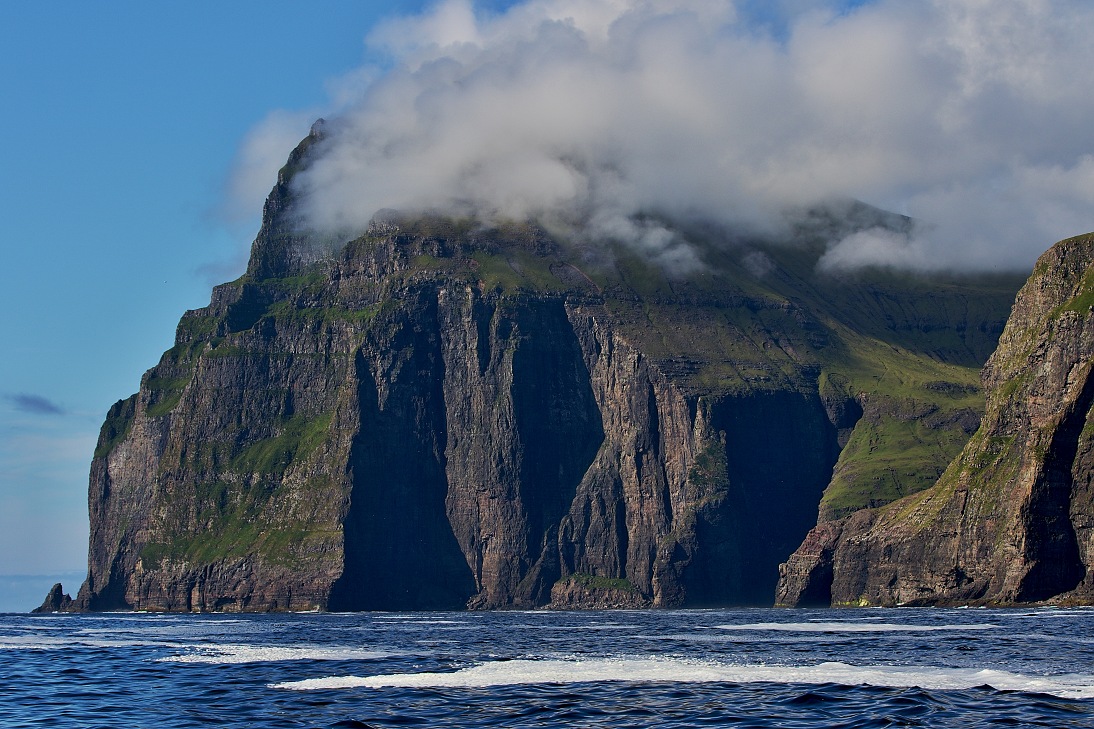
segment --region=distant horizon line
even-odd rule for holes
[[[31,573],[0,573],[0,580],[14,578],[35,578],[48,577],[58,575],[86,575],[87,569],[85,568],[81,570],[64,570],[50,571]]]

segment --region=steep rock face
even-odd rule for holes
[[[95,461],[92,501],[95,523],[93,569],[81,598],[89,609],[129,608],[173,610],[486,608],[548,604],[557,581],[576,573],[628,580],[639,602],[661,605],[757,602],[770,587],[772,568],[808,527],[838,449],[833,428],[816,394],[780,391],[714,398],[683,393],[600,318],[602,306],[553,296],[488,300],[474,287],[421,286],[403,290],[354,334],[354,346],[341,345],[346,323],[312,325],[283,338],[275,322],[245,349],[217,342],[178,369],[186,354],[170,353],[135,399],[118,404],[114,417],[131,419],[119,441]],[[188,378],[177,396],[156,390],[156,381]],[[159,413],[163,399],[178,397],[171,411]]]
[[[1094,234],[1062,241],[1043,255],[1018,297],[997,349],[982,372],[988,401],[981,427],[933,488],[878,509],[863,510],[843,519],[820,524],[782,568],[776,601],[782,604],[936,604],[969,603],[1008,604],[1049,600],[1087,603],[1094,599],[1094,576],[1088,571],[1094,559],[1094,469]]]
[[[700,232],[680,233],[703,254],[706,267],[688,277],[669,274],[621,247],[607,252],[556,239],[533,225],[492,228],[432,218],[380,222],[362,236],[332,246],[293,226],[291,175],[305,163],[314,134],[293,154],[270,198],[245,277],[215,288],[209,306],[182,317],[173,347],[143,379],[139,393],[110,409],[91,468],[89,574],[71,609],[209,611],[412,609],[769,604],[780,564],[814,524],[822,492],[836,514],[924,487],[902,459],[915,452],[918,465],[940,469],[967,440],[968,421],[980,418],[975,371],[995,341],[1015,287],[1007,280],[937,283],[885,275],[837,278],[814,273],[824,242],[805,229],[797,247],[742,248]]]

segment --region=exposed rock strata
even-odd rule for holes
[[[1094,434],[1094,234],[1061,241],[1042,256],[1027,284],[1021,289],[997,349],[981,374],[989,401],[979,430],[933,488],[878,509],[867,509],[840,520],[819,524],[782,567],[776,602],[789,605],[1012,604],[1045,601],[1090,603],[1094,592]]]
[[[769,604],[777,569],[815,522],[817,504],[827,486],[835,509],[863,506],[858,483],[881,483],[868,498],[882,500],[922,487],[900,460],[911,449],[928,468],[941,468],[966,439],[967,420],[979,418],[974,373],[993,346],[1014,289],[1007,280],[945,287],[882,275],[838,280],[813,273],[825,242],[805,230],[797,248],[769,247],[761,279],[740,261],[749,251],[725,242],[700,248],[709,267],[687,279],[666,274],[622,248],[609,255],[555,239],[533,226],[484,230],[457,222],[426,219],[383,223],[334,249],[292,226],[291,174],[306,162],[313,135],[293,154],[268,201],[246,276],[215,289],[209,306],[183,316],[173,348],[144,376],[139,393],[113,406],[103,427],[91,471],[89,572],[73,610],[249,611]]]

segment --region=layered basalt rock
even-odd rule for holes
[[[982,372],[988,396],[986,412],[979,430],[933,488],[877,509],[870,509],[818,525],[781,569],[777,602],[788,605],[1013,604],[1043,601],[1089,603],[1094,597],[1094,489],[1094,234],[1062,241],[1041,256],[1030,279],[1019,293],[999,345]]]
[[[666,272],[623,246],[589,246],[528,224],[494,227],[427,217],[379,221],[366,234],[333,244],[295,226],[291,177],[307,160],[314,134],[294,153],[269,199],[245,277],[215,289],[210,304],[181,318],[174,347],[144,376],[138,393],[110,409],[91,467],[89,573],[72,610],[256,611],[769,604],[778,568],[814,524],[822,492],[836,509],[851,509],[924,487],[921,471],[904,468],[910,452],[924,468],[941,470],[963,444],[981,412],[975,374],[994,344],[1016,286],[1010,280],[934,282],[882,273],[836,278],[814,272],[830,221],[803,223],[794,246],[731,242],[704,229],[678,232],[704,263],[688,273]]]

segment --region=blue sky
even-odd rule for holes
[[[0,565],[0,575],[54,575],[86,569],[88,467],[100,424],[110,404],[136,391],[141,376],[172,343],[175,324],[184,310],[207,304],[211,285],[240,275],[260,207],[250,217],[226,213],[224,203],[237,153],[246,135],[273,110],[321,108],[330,101],[326,83],[362,64],[364,34],[379,16],[420,9],[421,3],[332,0],[306,4],[252,1],[164,3],[107,1],[103,3],[63,2],[6,4],[0,24],[0,136],[5,142],[0,174],[1,241],[7,280],[0,290]],[[33,607],[6,602],[5,584],[0,581],[0,610]]]
[[[3,155],[0,159],[0,239],[8,276],[0,295],[0,610],[30,609],[61,574],[73,592],[86,565],[88,469],[98,429],[110,404],[135,392],[141,376],[170,345],[181,313],[207,304],[211,286],[240,275],[274,171],[313,118],[339,107],[349,120],[360,119],[379,63],[418,68],[424,61],[455,53],[470,73],[460,83],[475,84],[499,61],[518,66],[496,39],[525,28],[516,20],[490,25],[480,17],[469,31],[490,53],[437,45],[447,14],[440,12],[377,34],[371,52],[364,41],[380,20],[426,12],[424,0],[323,0],[309,4],[250,0],[155,3],[134,0],[80,1],[7,4],[0,28],[0,88]],[[706,144],[663,177],[680,190],[729,192],[758,205],[781,199],[780,185],[800,191],[812,184],[931,220],[935,237],[918,240],[847,240],[832,247],[834,265],[890,263],[913,266],[944,259],[959,267],[1025,267],[1054,239],[1094,228],[1093,95],[1080,69],[1091,68],[1091,14],[1084,0],[983,6],[970,0],[908,2],[811,0],[741,3],[737,30],[719,36],[647,13],[641,30],[686,74],[680,92],[723,90],[725,98],[709,108],[717,122],[682,136]],[[786,169],[763,186],[705,166],[711,146],[726,140],[740,170]],[[670,190],[642,187],[644,138],[634,136],[632,197],[608,201],[624,212]],[[490,108],[460,106],[458,98],[430,138],[467,132],[453,124],[489,123]],[[387,100],[436,91],[420,73],[387,84]],[[572,139],[550,139],[595,157],[596,142],[577,124]],[[588,61],[613,83],[635,78],[590,52]],[[660,139],[678,137],[679,129],[651,114],[648,132]],[[535,45],[545,64],[573,61],[564,49]],[[362,170],[347,170],[348,190],[372,189]],[[627,129],[636,109],[616,103],[602,114],[624,114],[618,128]],[[740,61],[711,71],[699,50]],[[377,159],[374,167],[397,177],[406,160]],[[691,4],[716,14],[725,0],[696,0]],[[540,76],[532,74],[513,93],[534,92]],[[563,96],[555,104],[564,111],[588,102]],[[476,7],[500,12],[514,3],[494,0]],[[766,136],[772,139],[770,156],[755,157]],[[458,149],[496,159],[497,149]],[[846,159],[828,151],[849,147],[856,153]],[[687,32],[694,46],[673,46]],[[443,178],[431,194],[449,193]],[[563,7],[571,0],[532,0]],[[563,113],[558,128],[575,121]]]

